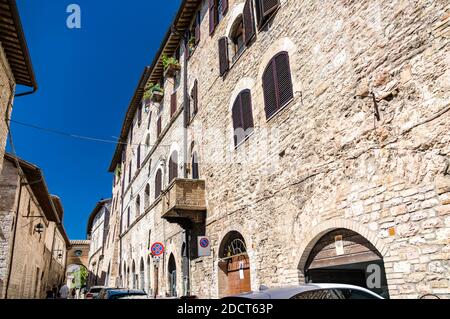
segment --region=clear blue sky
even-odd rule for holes
[[[150,64],[180,4],[180,0],[151,1],[144,0],[121,1],[117,0],[17,0],[19,10],[39,88],[36,94],[16,99],[12,119],[61,131],[107,139],[119,135],[124,115],[145,66]],[[43,169],[50,192],[61,197],[65,209],[64,224],[70,239],[84,239],[87,219],[98,199],[111,197],[112,176],[107,170],[116,145],[74,139],[51,134],[12,123],[13,142],[18,156],[37,165]],[[68,29],[66,25],[66,8],[71,2],[81,6],[81,29]]]

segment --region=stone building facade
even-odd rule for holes
[[[5,154],[4,167],[0,179],[0,224],[0,244],[2,248],[0,257],[0,298],[19,299],[27,298],[36,299],[45,298],[45,292],[60,285],[65,279],[66,254],[69,242],[62,223],[63,217],[63,208],[59,198],[49,194],[43,175],[39,168],[32,164],[9,154]]]
[[[89,257],[88,261],[89,269],[88,267],[89,273],[88,286],[109,286],[111,268],[111,263],[114,251],[113,245],[111,245],[111,239],[114,235],[110,233],[109,224],[110,226],[111,208],[111,199],[99,201],[90,216],[87,228],[87,236],[90,243]]]
[[[204,297],[216,297],[259,288],[263,284],[270,287],[312,282],[337,282],[364,285],[389,298],[418,298],[429,293],[445,298],[450,297],[450,171],[449,167],[450,87],[450,7],[443,2],[413,1],[342,2],[241,0],[217,1],[188,1],[184,2],[152,65],[146,68],[127,112],[121,134],[122,142],[116,150],[110,170],[116,174],[112,205],[121,212],[121,234],[117,243],[119,250],[119,275],[124,286],[148,288],[153,294],[181,295],[189,293]],[[162,103],[143,100],[146,84],[159,82],[165,89]],[[181,69],[175,79],[162,71],[163,54],[179,58]],[[198,257],[196,239],[204,234],[208,237],[212,247],[210,256]],[[165,253],[158,259],[149,252],[155,241],[165,244]],[[368,280],[372,272],[378,276],[377,284],[371,287]]]
[[[16,92],[16,85],[32,87],[34,92],[37,88],[24,34],[21,25],[20,19],[15,0],[2,0],[0,3],[4,17],[0,22],[0,117],[0,172],[1,172],[5,148],[8,135],[8,124],[13,108],[14,96]],[[18,93],[19,96],[24,94]]]

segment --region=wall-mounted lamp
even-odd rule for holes
[[[42,223],[38,223],[40,224],[35,225],[34,230],[36,233],[40,234],[44,232],[44,225]]]

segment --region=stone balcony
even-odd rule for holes
[[[162,196],[162,213],[161,217],[171,223],[175,223],[179,224],[184,228],[190,228],[194,224],[204,223],[206,216],[205,185],[205,180],[179,179],[175,179],[164,192]]]

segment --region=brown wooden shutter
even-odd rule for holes
[[[194,153],[192,157],[192,178],[196,180],[197,179],[199,179],[199,173],[198,158],[196,153]]]
[[[247,0],[244,7],[243,12],[244,37],[244,40],[247,46],[250,42],[255,35],[256,34],[256,30],[254,20],[254,18],[252,0]]]
[[[195,42],[196,46],[200,41],[201,37],[201,13],[200,11],[196,13],[195,31]]]
[[[138,111],[138,126],[140,126],[141,125],[142,117],[143,103],[140,103],[140,105]]]
[[[217,15],[216,13],[217,9],[216,4],[216,0],[209,0],[209,18],[210,30],[210,34],[211,36],[214,32],[217,25]]]
[[[161,133],[162,127],[162,122],[161,118],[163,117],[160,116],[157,121],[157,137],[159,137]]]
[[[195,80],[193,88],[193,114],[196,114],[198,111],[198,82],[199,81]]]
[[[138,170],[140,168],[140,164],[141,158],[140,159],[141,153],[141,146],[139,143],[137,150],[137,166]]]
[[[240,94],[241,104],[242,121],[243,127],[247,135],[252,132],[254,125],[252,111],[251,93],[250,90],[245,90]]]
[[[232,111],[232,117],[234,132],[234,142],[236,147],[241,142],[243,137],[241,136],[242,134],[241,129],[243,129],[242,117],[241,110],[241,105],[240,94],[236,99],[233,106]]]
[[[219,52],[220,72],[220,76],[222,76],[228,71],[229,67],[228,45],[228,37],[223,37],[219,39]]]
[[[278,8],[280,4],[279,0],[256,0],[256,9],[257,13],[258,25],[260,27],[264,24],[273,12]]]
[[[228,1],[229,0],[222,0],[222,15],[225,16],[228,11],[229,6]]]
[[[162,175],[161,170],[158,170],[156,174],[155,181],[155,199],[159,197],[161,193],[162,185]]]
[[[174,115],[177,109],[177,94],[175,91],[171,96],[171,118]]]
[[[148,124],[147,129],[150,129],[151,122],[152,116],[152,112],[150,112],[149,115]]]
[[[265,71],[263,75],[263,86],[265,106],[266,118],[269,119],[277,110],[277,93],[275,79],[274,75],[275,65],[274,60],[271,60]]]
[[[173,152],[169,160],[169,183],[173,181],[174,179],[178,177],[178,154],[177,152]]]
[[[283,52],[275,57],[276,72],[277,84],[277,95],[279,99],[278,108],[281,108],[291,101],[294,97],[292,80],[290,67],[289,56],[287,52]]]

